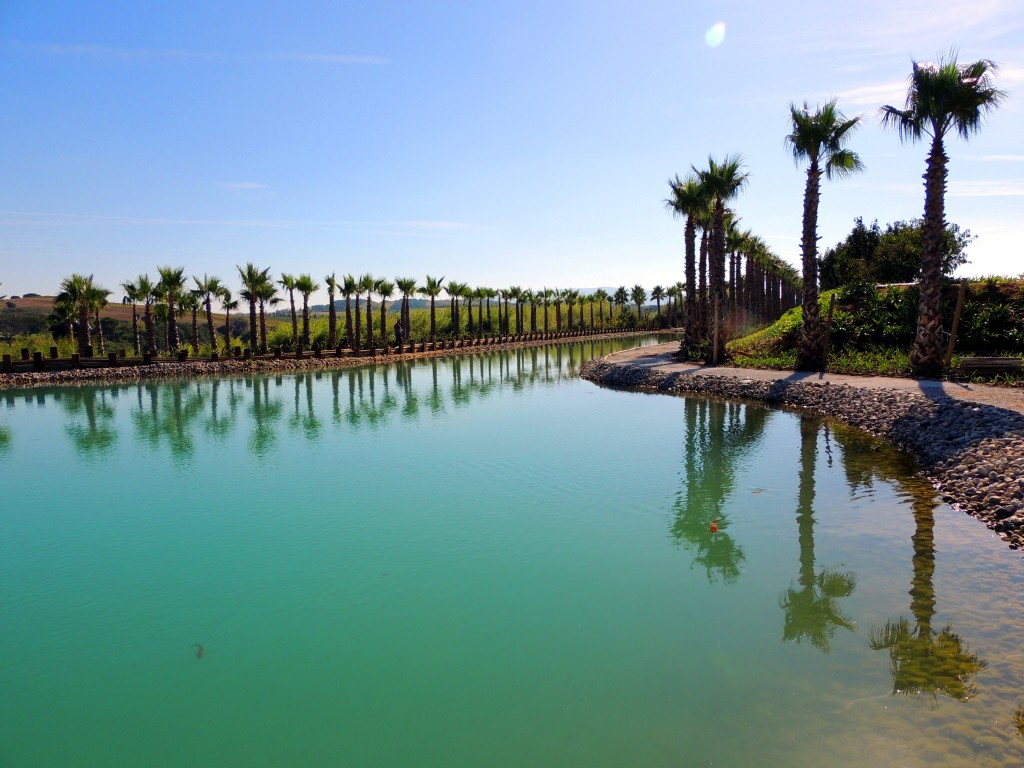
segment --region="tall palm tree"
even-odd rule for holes
[[[366,331],[367,347],[372,350],[374,346],[373,340],[372,294],[375,289],[377,280],[372,274],[366,273],[359,278],[359,286],[366,294],[366,310],[367,326]],[[357,295],[357,308],[358,306],[358,293]]]
[[[545,287],[540,294],[543,301],[544,313],[544,332],[546,335],[549,331],[549,315],[548,310],[549,304],[552,300],[557,292],[556,290]]]
[[[701,216],[707,211],[709,203],[707,191],[701,183],[698,175],[692,173],[682,180],[678,175],[669,181],[671,195],[665,202],[675,216],[685,217],[685,254],[684,259],[685,303],[684,337],[681,343],[680,353],[687,358],[697,342],[699,324],[697,298],[698,294],[697,275],[696,230]]]
[[[944,136],[953,131],[966,141],[979,130],[985,117],[1005,99],[1006,93],[994,87],[993,77],[998,68],[991,61],[983,60],[961,65],[957,62],[955,50],[933,64],[914,61],[904,110],[888,105],[881,107],[882,125],[896,130],[903,141],[915,142],[928,135],[931,141],[925,176],[925,198],[919,308],[915,340],[910,360],[914,372],[921,375],[937,375],[941,373],[943,362],[942,320],[940,310],[943,237],[945,228],[944,205],[948,158],[944,150]]]
[[[138,356],[141,350],[137,310],[137,304],[141,299],[139,292],[137,281],[123,281],[120,286],[124,292],[122,303],[130,303],[132,308],[132,327],[133,349],[134,355]]]
[[[621,320],[621,315],[624,310],[624,308],[629,302],[629,295],[625,287],[626,286],[619,286],[614,293],[612,298],[612,302],[614,305],[619,307],[620,315],[620,322]]]
[[[243,286],[239,296],[249,304],[249,323],[250,349],[255,352],[259,347],[259,339],[257,323],[257,311],[261,286],[270,280],[270,268],[261,269],[250,262],[244,267],[238,266],[237,267]]]
[[[427,275],[424,284],[417,289],[418,292],[429,297],[430,301],[430,342],[436,342],[436,336],[435,302],[437,297],[441,292],[445,277],[437,278]]]
[[[179,301],[179,308],[184,311],[191,312],[191,340],[192,352],[194,356],[198,356],[199,350],[199,339],[198,312],[201,307],[200,292],[197,290],[184,291]]]
[[[483,287],[477,287],[474,292],[474,297],[477,301],[477,307],[478,311],[477,318],[477,331],[479,337],[483,337],[484,333],[483,320],[483,312],[484,302],[487,301],[488,311],[488,321],[490,318],[489,303],[490,289]]]
[[[185,289],[185,283],[184,268],[158,267],[159,283],[163,297],[167,307],[168,319],[168,350],[177,351],[179,341],[177,325],[175,321],[178,306]]]
[[[387,321],[386,314],[388,306],[387,302],[394,294],[396,287],[394,283],[384,278],[379,278],[375,286],[375,290],[380,298],[380,324],[382,343],[385,347],[387,344]]]
[[[417,280],[414,278],[409,278],[395,277],[395,283],[402,296],[402,304],[400,314],[401,321],[404,331],[405,338],[411,338],[411,332],[410,297],[417,291]]]
[[[292,343],[296,344],[299,338],[298,331],[297,315],[294,294],[296,287],[296,277],[290,274],[282,273],[277,283],[283,288],[288,291],[290,307],[292,328]]]
[[[553,293],[552,302],[555,309],[555,316],[556,332],[561,334],[562,326],[562,317],[561,308],[566,294],[566,290],[560,290],[556,288]]]
[[[324,277],[327,288],[329,301],[328,324],[328,346],[332,349],[337,348],[337,312],[335,304],[335,296],[339,287],[335,273],[332,273]]]
[[[268,305],[272,307],[281,302],[276,295],[276,290],[274,281],[269,278],[269,267],[267,278],[258,288],[257,295],[259,316],[260,332],[260,349],[262,354],[266,354],[268,350],[267,342],[266,309]]]
[[[459,300],[468,291],[468,285],[464,283],[448,280],[446,291],[450,298],[450,325],[452,330],[453,338],[459,338],[461,333],[460,326],[460,307]]]
[[[475,336],[474,326],[473,305],[473,300],[475,297],[475,289],[466,283],[463,291],[461,295],[466,303],[467,315],[467,333],[470,338]]]
[[[94,313],[97,332],[97,341],[98,351],[101,355],[105,354],[105,345],[100,313],[101,309],[107,306],[109,302],[108,298],[110,291],[93,283],[90,288],[89,293],[89,300]]]
[[[747,182],[748,174],[743,167],[741,155],[728,156],[720,163],[709,157],[707,168],[702,170],[692,169],[708,192],[712,207],[713,221],[709,255],[712,321],[710,358],[709,362],[716,363],[725,357],[725,345],[726,337],[723,320],[724,302],[724,279],[726,239],[726,203],[735,197]]]
[[[642,326],[642,306],[648,297],[645,290],[641,285],[635,285],[631,290],[630,295],[631,301],[637,305],[637,326],[638,328]]]
[[[135,283],[138,297],[143,303],[143,323],[146,333],[146,342],[148,351],[155,355],[157,350],[153,309],[155,298],[154,292],[155,288],[154,284],[147,274],[141,274],[136,279]]]
[[[299,291],[303,298],[302,317],[302,329],[301,342],[304,348],[310,347],[310,320],[309,301],[310,295],[319,289],[320,285],[314,280],[310,274],[306,273],[299,276],[295,279],[295,290]]]
[[[661,302],[667,296],[665,288],[660,285],[656,285],[652,289],[650,298],[656,302],[657,308],[657,321],[659,328],[661,323]]]
[[[70,309],[78,316],[78,343],[80,356],[86,356],[91,345],[90,319],[91,301],[90,294],[93,280],[92,276],[86,276],[75,273],[63,279],[61,286],[61,290],[56,299],[56,303],[60,303]]]
[[[219,278],[214,276],[207,276],[205,273],[201,281],[198,277],[193,276],[194,281],[200,294],[202,304],[205,310],[209,337],[212,351],[216,351],[218,347],[213,318],[212,307],[212,300],[215,296],[219,296],[222,288],[223,287]]]
[[[822,169],[827,179],[840,178],[863,170],[863,164],[858,155],[846,147],[847,138],[859,121],[860,117],[848,118],[836,107],[836,100],[832,99],[812,112],[806,101],[801,108],[794,104],[790,105],[792,131],[785,139],[797,163],[805,159],[809,161],[804,198],[801,248],[803,276],[803,323],[798,349],[796,366],[798,370],[820,370],[823,366],[826,352],[824,330],[820,321],[817,279],[817,223]]]
[[[600,324],[603,330],[605,324],[604,322],[603,305],[605,301],[609,300],[609,295],[605,289],[599,287],[594,294],[594,299],[598,304],[598,313]]]
[[[352,297],[356,292],[358,287],[358,283],[355,277],[350,274],[346,274],[343,279],[341,289],[341,294],[345,297],[346,319],[346,341],[349,348],[354,350],[356,344],[353,325],[353,318],[351,301]]]
[[[225,286],[222,286],[218,294],[221,305],[225,312],[225,347],[227,356],[231,356],[231,320],[230,316],[231,312],[238,309],[239,305],[239,301],[233,298],[231,291]]]

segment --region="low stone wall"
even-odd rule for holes
[[[470,354],[571,342],[633,337],[658,333],[672,333],[668,331],[633,331],[606,333],[577,332],[560,334],[534,334],[527,337],[496,337],[488,339],[477,339],[455,347],[438,343],[438,349],[423,349],[431,344],[416,343],[417,352],[378,349],[371,355],[366,349],[359,355],[313,357],[309,352],[301,358],[285,356],[260,356],[247,359],[234,357],[215,361],[194,359],[181,362],[158,361],[148,365],[130,365],[35,372],[0,373],[0,390],[41,386],[61,386],[158,379],[191,378],[215,376],[241,376],[265,373],[332,369]]]
[[[638,365],[613,363],[603,359],[586,362],[581,368],[582,378],[609,386],[747,400],[804,410],[822,416],[833,417],[894,444],[912,454],[947,502],[979,519],[996,531],[1014,549],[1024,548],[1024,416],[1013,411],[944,397],[933,399],[922,394],[795,381],[759,381],[685,372],[667,373]]]

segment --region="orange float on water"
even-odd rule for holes
[[[718,532],[718,520],[715,520],[711,522],[710,526],[710,530],[713,534]]]

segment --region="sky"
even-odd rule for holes
[[[849,142],[867,167],[858,177],[824,183],[819,213],[820,248],[842,241],[858,216],[883,224],[922,216],[926,144],[905,144],[878,123],[881,104],[903,105],[912,60],[928,61],[955,48],[961,61],[992,59],[1008,98],[969,142],[950,139],[947,218],[977,235],[960,275],[1020,275],[1024,208],[1024,20],[1018,0],[862,0],[840,3],[807,0],[691,2],[687,0],[521,0],[392,2],[209,0],[0,0],[0,294],[55,293],[63,276],[80,271],[109,289],[159,266],[184,266],[188,274],[217,275],[237,289],[237,265],[251,261],[278,274],[371,273],[378,276],[443,277],[480,286],[565,287],[672,284],[683,279],[683,224],[665,209],[669,177],[741,153],[750,181],[733,205],[741,227],[762,236],[779,256],[798,266],[805,167],[797,166],[783,141],[790,129],[789,104],[837,99],[841,111],[864,118]]]

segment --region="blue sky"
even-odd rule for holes
[[[921,216],[926,145],[905,145],[878,126],[877,111],[882,103],[902,104],[911,59],[927,60],[955,46],[962,61],[989,57],[1002,67],[998,82],[1011,96],[970,143],[951,140],[947,217],[977,234],[964,274],[1019,274],[1024,201],[1024,17],[1017,0],[703,3],[647,1],[339,2],[158,2],[1,0],[0,5],[0,144],[0,293],[51,293],[71,271],[91,273],[107,288],[164,264],[238,281],[235,266],[250,260],[279,272],[435,276],[493,287],[666,285],[682,279],[683,226],[664,210],[668,177],[732,152],[744,155],[751,183],[734,204],[743,226],[764,237],[779,255],[797,265],[804,174],[784,148],[789,103],[838,97],[841,110],[865,117],[851,144],[868,166],[864,175],[824,186],[819,221],[822,248],[842,240],[857,217],[884,222]],[[724,40],[712,47],[705,33],[724,23]]]

